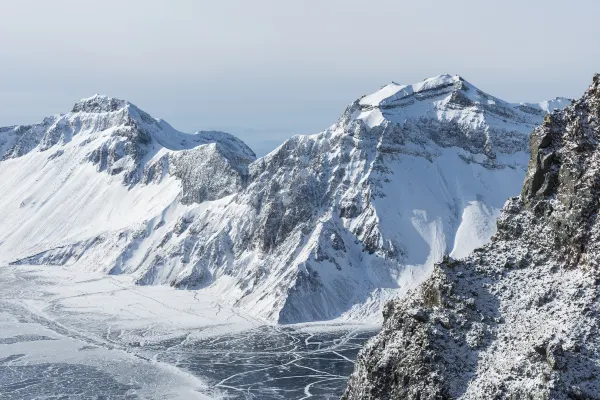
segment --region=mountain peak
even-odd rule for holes
[[[72,112],[82,112],[93,113],[112,112],[117,111],[131,104],[129,102],[104,95],[96,94],[91,97],[79,100],[73,107]]]
[[[443,74],[435,76],[426,78],[419,82],[409,85],[402,84],[392,81],[392,84],[399,86],[409,86],[418,87],[422,85],[429,88],[434,87],[441,86],[454,83],[460,81],[465,81],[460,75]]]
[[[86,148],[86,160],[97,166],[98,171],[106,171],[112,175],[122,174],[124,183],[130,186],[143,180],[147,182],[147,172],[167,156],[173,165],[177,164],[177,160],[184,159],[195,165],[200,165],[194,157],[201,153],[204,161],[210,159],[220,166],[225,160],[232,165],[222,168],[231,172],[225,186],[229,191],[231,181],[235,187],[246,173],[247,165],[256,159],[254,152],[241,140],[223,132],[204,132],[189,134],[178,131],[163,120],[157,119],[127,101],[99,94],[77,101],[70,112],[46,119],[40,124],[4,128],[0,129],[0,160],[21,157],[35,150],[45,151],[57,146],[56,154],[63,154],[75,141]],[[194,153],[189,156],[176,153],[187,152]],[[198,149],[204,145],[209,145],[210,149]],[[195,198],[208,198],[205,196],[198,196]],[[160,170],[165,171],[164,163]],[[216,146],[219,151],[214,152]]]
[[[555,109],[561,109],[571,102],[567,100],[554,100],[542,103],[531,103],[513,104],[488,94],[479,89],[459,75],[444,74],[422,80],[414,84],[402,85],[392,82],[377,91],[354,102],[343,116],[339,125],[347,129],[356,121],[360,121],[368,129],[380,129],[387,126],[394,126],[401,129],[404,140],[412,141],[417,147],[422,147],[427,143],[433,143],[442,147],[460,147],[473,154],[484,154],[493,158],[499,153],[511,154],[526,150],[530,131],[541,121],[545,114]]]
[[[395,82],[386,85],[376,92],[370,95],[365,96],[360,100],[360,104],[364,106],[373,106],[371,107],[383,106],[388,103],[416,94],[432,90],[441,89],[465,82],[463,78],[458,75],[443,74],[433,77],[424,79],[423,81],[417,83],[406,85],[399,84]]]

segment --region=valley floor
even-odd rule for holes
[[[85,399],[89,398],[134,399],[196,399],[219,398],[248,399],[331,399],[339,397],[352,370],[356,355],[363,343],[377,331],[376,326],[335,322],[281,326],[272,324],[243,313],[200,291],[184,291],[162,286],[135,286],[130,277],[77,272],[54,266],[0,266],[0,399],[47,398]]]

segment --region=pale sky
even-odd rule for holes
[[[598,47],[600,2],[583,0],[425,1],[343,0],[100,0],[0,0],[0,126],[40,122],[44,116],[67,112],[78,99],[99,93],[125,99],[185,132],[207,129],[222,129],[236,134],[260,153],[295,133],[315,133],[331,126],[351,101],[392,81],[409,84],[443,73],[459,74],[484,91],[508,101],[539,101],[558,96],[579,97],[591,81],[593,73],[600,70],[600,51]]]

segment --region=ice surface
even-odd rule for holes
[[[125,399],[203,399],[224,397],[238,399],[323,399],[338,398],[353,367],[353,361],[360,347],[378,328],[370,325],[338,323],[277,326],[242,313],[199,291],[184,291],[162,286],[135,286],[130,275],[106,276],[99,273],[73,272],[62,267],[24,266],[2,266],[0,270],[0,399],[45,398],[49,396],[72,399],[104,398]]]

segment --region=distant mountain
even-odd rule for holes
[[[460,260],[446,258],[420,287],[401,299],[389,303],[385,309],[385,321],[382,332],[361,351],[343,400],[422,399],[599,399],[600,393],[600,226],[597,216],[600,199],[600,76],[596,75],[592,84],[583,96],[562,111],[548,115],[532,135],[529,167],[520,196],[508,200],[498,221],[498,231],[492,241]]]
[[[422,280],[445,253],[463,257],[489,240],[496,230],[495,220],[506,198],[518,193],[526,171],[529,134],[550,109],[563,107],[569,101],[563,99],[537,104],[511,104],[486,94],[458,76],[441,75],[410,86],[391,84],[352,103],[332,127],[316,135],[292,137],[263,158],[253,161],[253,153],[239,141],[224,133],[184,135],[126,103],[103,97],[85,100],[70,113],[34,127],[2,129],[4,160],[0,164],[0,182],[4,182],[0,224],[10,228],[0,234],[0,262],[57,264],[135,275],[140,284],[170,284],[180,288],[201,289],[265,318],[284,323],[336,318],[377,319],[383,303]],[[67,128],[54,128],[60,120]]]

